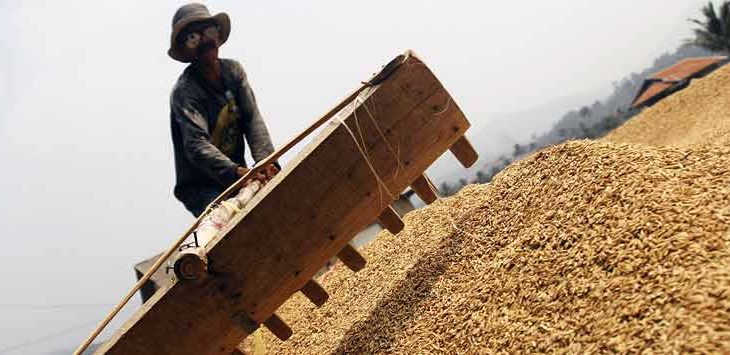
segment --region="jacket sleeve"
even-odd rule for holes
[[[244,134],[250,148],[253,159],[256,163],[264,159],[272,153],[274,149],[268,130],[259,111],[253,91],[247,79],[245,72],[241,66],[237,64],[237,72],[241,79],[241,86],[240,90],[242,103],[245,116],[250,117],[250,121],[244,125]]]
[[[194,100],[174,91],[171,101],[173,116],[179,125],[182,139],[183,149],[188,160],[196,167],[226,188],[237,179],[236,169],[238,165],[230,159],[211,143],[210,131],[207,121]]]

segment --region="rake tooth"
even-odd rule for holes
[[[450,150],[463,166],[467,168],[471,167],[478,159],[478,154],[472,145],[466,137],[462,135],[450,148]]]
[[[322,307],[329,297],[329,295],[325,289],[314,280],[309,280],[300,290],[310,301],[318,307]]]
[[[425,174],[421,174],[411,185],[412,190],[419,196],[419,198],[427,204],[430,204],[437,200],[438,198],[437,192],[432,183]]]
[[[272,314],[264,323],[267,329],[273,333],[279,340],[285,341],[291,337],[293,333],[292,329],[276,314]]]
[[[391,233],[395,235],[401,231],[404,227],[404,223],[394,209],[390,205],[378,216],[378,222],[383,226]]]
[[[366,260],[364,258],[354,247],[349,244],[347,244],[336,256],[350,269],[355,272],[359,271],[364,268],[366,264]]]

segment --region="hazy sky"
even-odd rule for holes
[[[0,232],[0,276],[4,286],[0,298],[0,353],[22,354],[49,353],[73,348],[101,317],[134,283],[132,265],[168,246],[192,219],[171,194],[174,178],[169,122],[169,91],[184,66],[167,57],[171,18],[180,1],[4,1],[0,2]],[[608,92],[611,82],[649,65],[654,57],[679,45],[690,33],[686,18],[697,16],[705,0],[523,1],[217,1],[208,3],[212,12],[227,11],[232,18],[232,34],[220,54],[242,61],[276,145],[280,145],[332,106],[389,59],[409,48],[414,49],[437,74],[475,126],[488,127],[491,114],[517,111],[555,99],[593,92]],[[33,342],[34,346],[12,347]]]

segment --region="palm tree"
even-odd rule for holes
[[[730,0],[724,0],[717,12],[712,2],[708,2],[708,4],[702,7],[701,11],[704,19],[690,19],[690,22],[700,26],[694,29],[695,38],[689,42],[696,45],[710,50],[730,53]]]

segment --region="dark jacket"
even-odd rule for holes
[[[253,92],[247,80],[245,72],[238,62],[228,59],[221,59],[221,66],[223,87],[213,87],[199,73],[195,64],[189,65],[179,78],[173,89],[170,102],[171,108],[171,127],[175,161],[176,179],[174,194],[189,210],[200,209],[200,204],[204,203],[203,207],[209,203],[211,192],[221,191],[237,180],[236,167],[246,165],[244,154],[247,140],[254,161],[258,162],[272,153],[274,149],[267,129],[258,109]]]

